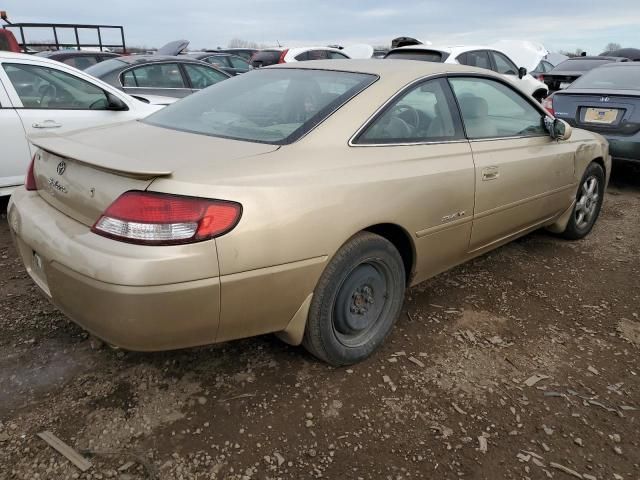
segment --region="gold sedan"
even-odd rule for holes
[[[32,279],[57,306],[82,327],[111,344],[134,350],[176,349],[275,332],[288,344],[303,344],[312,354],[334,365],[352,364],[366,358],[381,345],[402,310],[404,289],[543,226],[571,240],[587,236],[598,216],[611,167],[607,141],[597,134],[572,128],[548,115],[537,102],[499,76],[485,70],[416,61],[313,61],[262,69],[220,83],[171,105],[142,121],[32,138],[38,149],[28,173],[25,187],[17,190],[9,203],[9,221],[18,250]]]

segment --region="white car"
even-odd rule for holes
[[[138,100],[111,86],[75,68],[60,62],[37,56],[0,51],[0,196],[10,195],[14,188],[24,183],[24,177],[34,150],[27,139],[27,135],[48,131],[61,132],[142,118],[162,108],[163,98],[144,98],[148,103]]]
[[[315,47],[277,48],[270,48],[258,51],[251,57],[251,67],[258,68],[281,63],[287,63],[312,60],[321,60],[363,58],[371,58],[374,52],[373,46],[363,44],[355,44],[343,48],[339,48],[324,46]]]
[[[454,64],[460,64],[488,69],[503,75],[507,79],[526,93],[540,101],[548,95],[548,87],[528,73],[526,67],[517,66],[511,58],[494,46],[445,46],[423,45],[411,45],[390,50],[384,58],[416,60]]]

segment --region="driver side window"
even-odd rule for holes
[[[411,89],[385,108],[382,114],[375,119],[355,140],[355,144],[393,144],[449,141],[463,138],[462,128],[446,80],[436,79],[424,82]]]
[[[41,109],[100,110],[108,108],[108,101],[106,93],[101,89],[82,79],[62,71],[52,68],[23,64],[5,64],[4,69],[21,101],[25,109]]]

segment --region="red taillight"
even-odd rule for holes
[[[35,179],[34,171],[35,155],[34,155],[29,165],[25,179],[25,189],[29,191],[34,191],[38,190]]]
[[[553,98],[554,97],[550,96],[542,100],[542,105],[551,115],[555,116],[555,114],[553,106]]]
[[[278,61],[279,65],[281,63],[285,63],[285,57],[287,54],[289,50],[290,49],[284,49],[281,54]]]
[[[123,194],[111,204],[91,229],[97,234],[125,242],[150,245],[166,245],[190,243],[206,240],[225,234],[236,226],[240,218],[242,210],[240,203],[141,191],[130,191]]]

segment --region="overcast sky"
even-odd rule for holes
[[[610,41],[627,46],[640,47],[640,0],[541,0],[533,1],[511,0],[441,0],[437,1],[399,0],[390,1],[318,0],[253,0],[183,0],[179,1],[161,0],[0,0],[0,8],[7,10],[13,22],[98,23],[124,25],[127,44],[134,46],[157,47],[171,40],[182,38],[191,40],[191,48],[226,46],[233,37],[271,45],[279,43],[288,46],[365,43],[385,46],[395,36],[410,36],[440,44],[480,44],[502,39],[527,39],[541,42],[550,50],[583,48],[591,54],[599,54]]]

